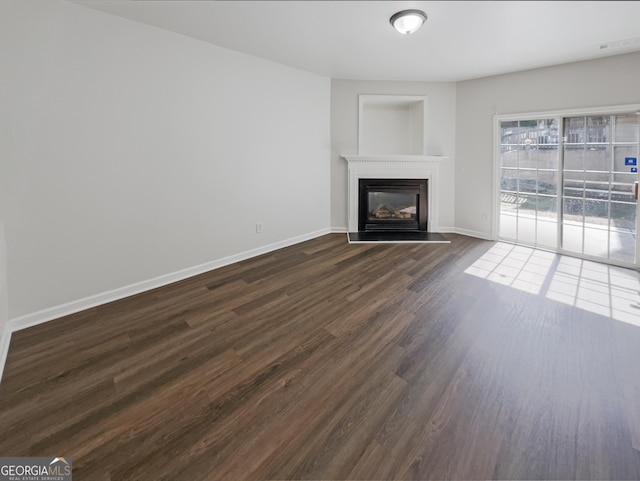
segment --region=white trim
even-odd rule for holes
[[[569,116],[591,115],[596,114],[609,114],[632,113],[636,113],[640,112],[640,103],[628,104],[587,108],[561,109],[556,110],[518,113],[502,114],[494,113],[494,115],[499,121],[518,120],[526,119],[527,120],[536,120],[550,117]]]
[[[330,230],[331,233],[347,233],[348,231],[347,227],[332,227]]]
[[[0,381],[1,383],[4,368],[8,354],[11,336],[12,333],[7,322],[5,324],[0,335]]]
[[[478,238],[490,241],[494,241],[497,239],[492,238],[491,234],[484,233],[479,231],[467,230],[469,229],[456,228],[455,231],[456,233],[467,236],[472,237]]]
[[[502,121],[499,116],[494,114],[493,119],[493,166],[492,189],[492,203],[493,207],[492,212],[491,233],[492,239],[498,239],[500,230],[500,200],[501,172],[501,161],[498,150],[501,143],[500,132],[500,122]]]
[[[375,178],[402,179],[428,179],[428,201],[427,230],[431,232],[438,232],[439,228],[438,221],[438,196],[439,184],[438,178],[440,161],[448,158],[441,156],[393,155],[341,155],[346,159],[348,166],[348,226],[349,232],[358,232],[359,179]]]
[[[448,226],[444,227],[442,226],[441,225],[436,233],[444,234],[449,233],[458,233],[456,227]]]
[[[40,324],[55,319],[137,294],[182,280],[238,262],[296,244],[330,233],[330,229],[326,228],[314,232],[291,238],[203,264],[160,276],[151,279],[83,298],[78,300],[31,313],[9,320],[7,324],[9,331],[13,332]]]

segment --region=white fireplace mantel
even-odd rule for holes
[[[348,224],[349,232],[358,232],[358,200],[359,179],[366,179],[385,178],[392,179],[428,179],[428,210],[427,231],[432,232],[438,232],[438,174],[440,162],[448,158],[441,156],[407,155],[348,155],[341,155],[348,162]]]

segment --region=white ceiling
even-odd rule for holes
[[[640,50],[640,1],[300,1],[296,1],[130,0],[77,0],[79,4],[158,27],[234,50],[333,78],[382,80],[455,81],[630,52]],[[419,8],[427,13],[428,19],[422,29],[410,36],[399,35],[390,25],[389,16],[405,8]]]

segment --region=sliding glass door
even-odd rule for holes
[[[638,230],[637,201],[638,162],[640,135],[640,117],[634,113],[577,115],[499,121],[499,235],[501,239],[557,250],[588,258],[600,259],[623,265],[637,265]]]
[[[593,257],[633,264],[636,258],[636,240],[637,206],[633,184],[637,179],[638,135],[638,115],[618,115],[569,117],[564,119],[563,172],[563,203],[562,248],[567,251]]]
[[[559,174],[558,135],[558,119],[548,119],[505,121],[500,124],[501,139],[500,154],[501,167],[500,190],[500,237],[506,239],[528,244],[556,248],[558,232],[558,196]]]

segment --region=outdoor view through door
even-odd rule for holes
[[[640,132],[639,116],[634,113],[608,115],[587,115],[499,121],[500,198],[499,235],[502,239],[560,250],[585,257],[604,259],[624,265],[635,265],[636,259],[637,201],[634,194],[634,182],[638,181],[637,166]]]

